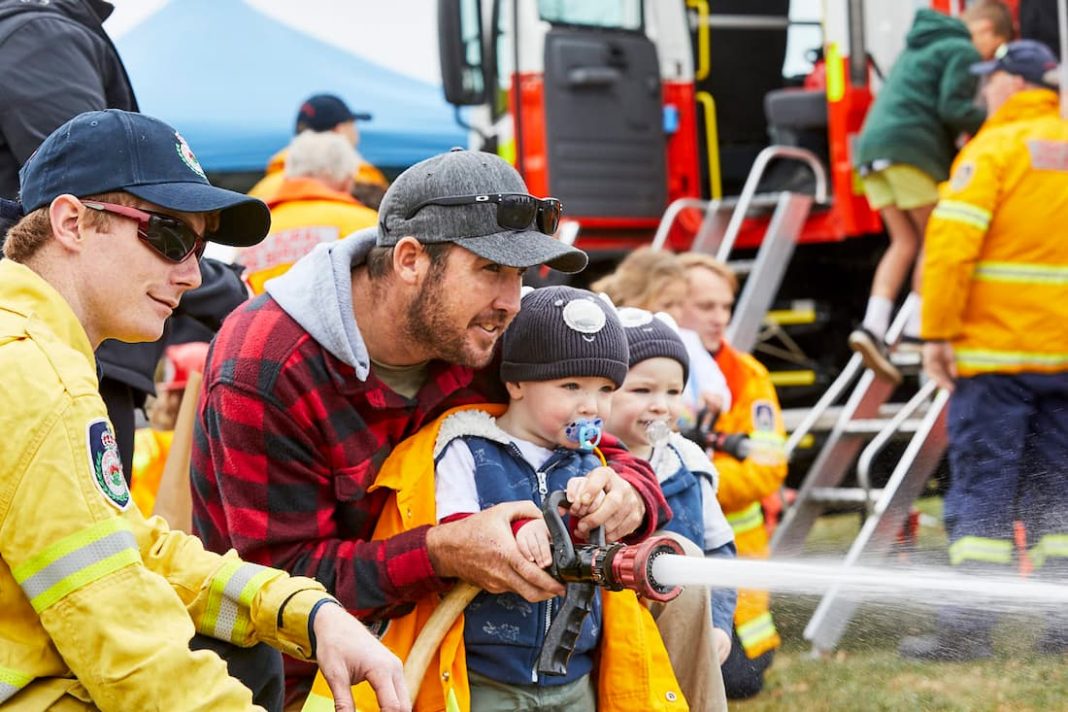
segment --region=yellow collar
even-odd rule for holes
[[[85,330],[66,300],[51,284],[27,266],[8,259],[1,259],[0,264],[0,309],[26,317],[31,323],[40,322],[60,339],[83,354],[90,365],[95,364],[94,353]]]
[[[995,112],[987,118],[984,126],[999,126],[1023,120],[1059,114],[1059,98],[1057,93],[1051,90],[1042,88],[1022,90],[1012,96]]]

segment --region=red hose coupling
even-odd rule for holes
[[[666,587],[659,584],[652,577],[652,562],[661,554],[684,555],[684,551],[679,543],[669,537],[652,537],[637,545],[619,547],[612,558],[609,566],[612,583],[627,589],[635,590],[640,596],[653,600],[663,602],[669,601],[678,596],[681,591],[679,586]]]

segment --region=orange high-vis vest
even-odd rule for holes
[[[602,712],[679,712],[689,709],[673,673],[670,662],[652,616],[633,591],[603,592],[603,623],[599,652],[598,681],[598,709]],[[468,405],[450,410],[397,447],[383,465],[370,492],[383,487],[392,492],[377,524],[374,539],[381,539],[424,525],[436,524],[433,450],[441,423],[456,411],[478,408],[498,417],[505,410],[504,405]],[[430,663],[418,693],[411,691],[416,712],[467,712],[471,709],[463,639],[463,615],[451,627]],[[381,641],[403,660],[438,602],[440,596],[430,595],[418,602],[411,613],[390,621]],[[311,693],[303,708],[303,712],[333,712],[334,706],[330,691],[320,671],[316,676]],[[366,682],[352,688],[358,712],[379,711],[373,691]]]
[[[268,202],[274,198],[285,177],[284,173],[285,163],[288,152],[288,148],[279,151],[270,158],[263,178],[248,191],[249,196]],[[378,185],[385,189],[389,186],[389,182],[381,171],[372,164],[362,161],[353,176],[355,183],[366,183]]]
[[[293,264],[322,242],[331,242],[344,238],[356,231],[376,225],[378,219],[376,211],[363,205],[349,194],[336,190],[313,178],[287,178],[279,183],[274,195],[266,201],[271,213],[271,231],[259,244],[241,249],[234,260],[245,267],[242,277],[255,295],[263,294],[265,282],[288,271]]]

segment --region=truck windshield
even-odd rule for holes
[[[628,30],[640,30],[642,26],[642,0],[584,0],[580,3],[569,0],[539,0],[538,4],[540,19],[553,24],[577,25]]]

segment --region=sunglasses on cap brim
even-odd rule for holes
[[[139,238],[166,260],[176,263],[181,263],[194,253],[198,261],[202,256],[206,246],[205,238],[196,233],[188,224],[173,216],[150,212],[127,206],[97,201],[81,201],[85,207],[101,212],[105,212],[134,220],[138,223],[137,230]]]
[[[406,215],[405,219],[411,219],[421,210],[429,205],[456,206],[479,204],[496,204],[496,223],[503,228],[515,230],[525,230],[533,224],[539,232],[549,235],[555,234],[562,214],[562,203],[556,198],[537,198],[529,194],[517,193],[498,193],[460,196],[451,196],[429,199],[417,205]]]

